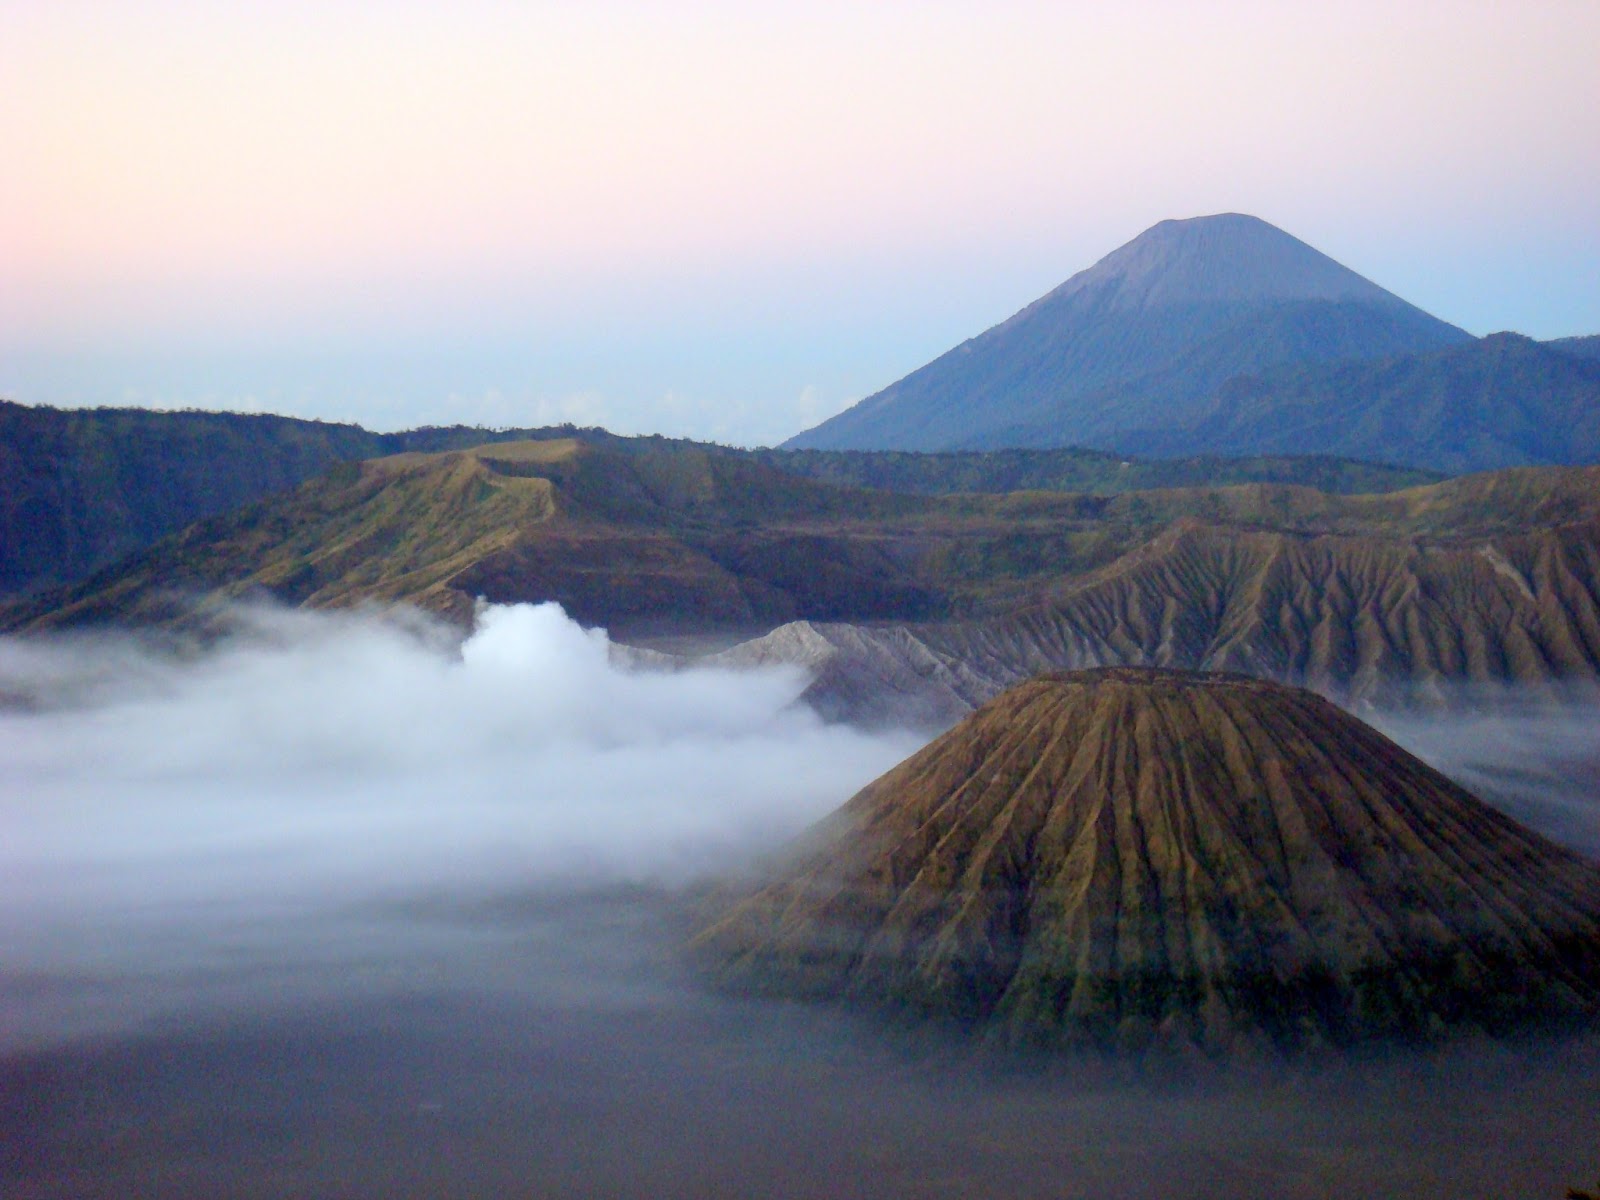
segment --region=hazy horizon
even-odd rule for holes
[[[480,2],[439,14],[423,6],[33,4],[10,0],[0,58],[0,140],[12,177],[0,205],[0,396],[26,403],[245,409],[355,422],[380,430],[455,422],[521,427],[565,421],[758,445],[795,434],[990,326],[1161,219],[1239,210],[1262,217],[1438,317],[1481,335],[1506,328],[1541,338],[1600,332],[1600,231],[1593,220],[1600,147],[1589,132],[1600,10],[1586,3],[1346,5],[1334,13],[1239,2],[1201,12],[1159,0],[1128,6],[951,3],[751,11],[706,0],[665,10],[625,3],[515,9]]]

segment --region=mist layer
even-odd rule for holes
[[[604,632],[579,628],[555,605],[486,608],[473,635],[458,645],[436,628],[355,616],[257,611],[241,615],[239,632],[197,657],[180,658],[127,641],[0,642],[0,789],[0,981],[148,979],[260,961],[280,965],[368,957],[387,935],[350,914],[424,898],[482,901],[504,893],[566,893],[677,884],[770,847],[829,810],[917,745],[912,735],[871,736],[823,723],[795,700],[806,680],[792,670],[655,672],[615,666]],[[9,1006],[13,1021],[42,1036],[59,996],[25,1019],[26,1005]],[[172,984],[173,1002],[193,1001],[192,981]]]

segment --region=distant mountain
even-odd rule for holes
[[[901,1016],[950,1022],[1007,1044],[1222,1054],[1309,1050],[1382,1039],[1433,1041],[1600,1013],[1600,869],[1521,827],[1318,695],[1240,676],[1126,669],[1045,675],[1011,689],[859,793],[708,924],[692,946],[720,981],[744,990],[848,1001]]]
[[[1565,353],[1589,359],[1600,359],[1600,334],[1556,339],[1543,343],[1547,346]]]
[[[1554,343],[1540,343],[1516,334],[1502,333],[1433,353],[1368,362],[1285,365],[1223,384],[1204,416],[1189,423],[1121,433],[1115,440],[1126,451],[1151,455],[1293,455],[1313,452],[1383,461],[1451,473],[1524,465],[1600,463],[1600,355],[1590,359]]]
[[[1117,434],[1200,417],[1205,400],[1228,379],[1281,363],[1371,358],[1431,350],[1467,342],[1471,336],[1421,311],[1275,227],[1249,215],[1227,214],[1158,224],[1014,316],[855,406],[784,444],[786,448],[935,450],[1068,445],[1114,448]]]

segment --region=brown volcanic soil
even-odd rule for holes
[[[830,716],[862,721],[952,721],[1011,685],[1042,671],[1119,665],[1233,671],[1309,686],[1352,705],[1446,707],[1509,687],[1552,696],[1600,681],[1600,520],[1545,524],[1531,512],[1521,532],[1450,531],[1425,537],[1353,533],[1300,533],[1181,520],[1115,563],[1072,580],[1047,600],[987,619],[887,626],[825,624],[783,629],[722,655],[727,662],[797,661],[814,671],[808,700]]]
[[[1375,703],[1426,701],[1441,682],[1531,684],[1594,680],[1600,652],[1600,521],[1480,538],[1426,542],[1368,536],[1311,536],[1177,524],[1144,548],[1078,585],[1055,601],[993,623],[987,633],[1021,658],[1019,677],[1031,673],[1027,656],[1045,653],[1052,666],[1138,665],[1246,672],[1290,681]],[[968,631],[955,626],[928,638],[954,656],[970,661],[983,655]]]
[[[1329,702],[1308,692],[1235,676],[1121,668],[1047,675],[1013,688],[867,788],[820,826],[770,883],[739,901],[694,943],[723,981],[736,987],[859,1001],[907,1015],[954,1019],[1008,1043],[1204,1049],[1307,1048],[1389,1038],[1425,1038],[1588,1017],[1600,1006],[1600,870],[1511,821]]]

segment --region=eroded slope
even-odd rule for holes
[[[1124,669],[1051,675],[1016,686],[857,795],[775,870],[775,877],[735,903],[700,935],[695,947],[723,981],[742,988],[859,1001],[893,1012],[963,1022],[1009,1042],[1235,1050],[1269,1045],[1293,1049],[1379,1038],[1412,1038],[1592,1015],[1600,1001],[1600,870],[1512,822],[1327,701],[1305,691],[1233,676]]]
[[[1289,489],[1268,489],[1259,510],[1277,529],[1248,521],[1180,520],[1144,546],[1012,613],[992,619],[874,627],[813,624],[728,651],[725,661],[799,661],[817,673],[810,697],[824,712],[851,719],[950,721],[1012,684],[1042,670],[1123,665],[1238,671],[1312,687],[1354,704],[1446,703],[1474,687],[1551,689],[1595,685],[1600,672],[1600,471],[1507,471],[1387,496],[1341,500]]]

